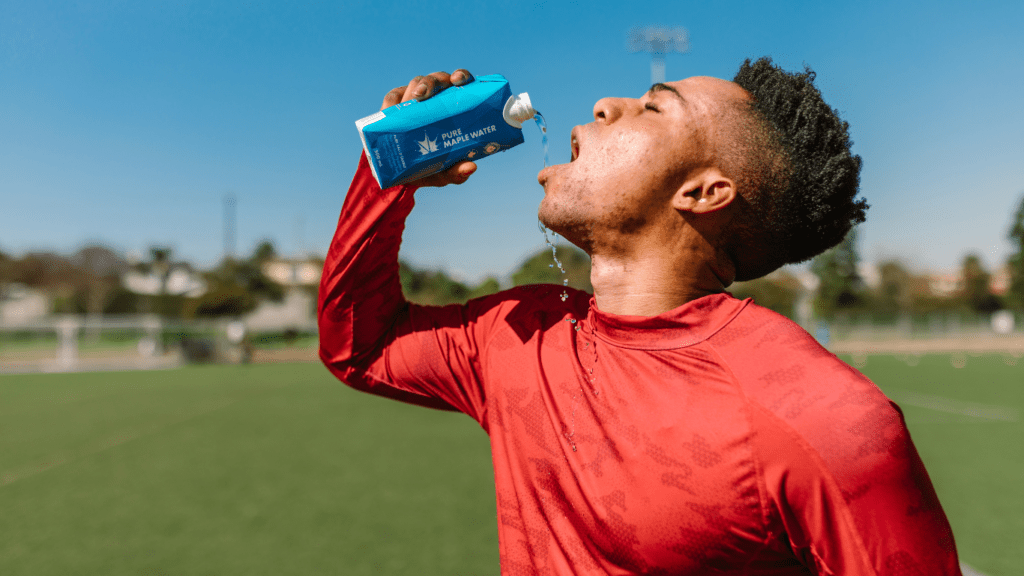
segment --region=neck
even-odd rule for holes
[[[724,274],[716,268],[714,259],[709,257],[707,247],[683,244],[659,249],[637,249],[625,254],[608,255],[592,254],[591,282],[593,287],[596,305],[601,311],[619,315],[654,316],[678,307],[688,302],[704,296],[725,291]]]

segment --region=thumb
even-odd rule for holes
[[[477,169],[475,162],[463,162],[453,167],[455,183],[461,183],[466,181]]]

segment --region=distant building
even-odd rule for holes
[[[307,291],[294,286],[287,289],[281,302],[264,301],[260,302],[257,308],[242,318],[243,323],[248,331],[255,332],[281,331],[290,329],[302,332],[316,331],[315,298]]]
[[[319,285],[323,266],[323,262],[315,259],[292,259],[276,258],[267,261],[262,267],[263,273],[273,281],[285,287],[314,286]]]
[[[1002,296],[1006,294],[1010,287],[1012,279],[1011,275],[1011,271],[1008,265],[1004,265],[991,274],[989,286],[991,292],[997,296]]]
[[[857,273],[860,278],[866,287],[873,290],[878,289],[881,285],[881,275],[879,267],[876,264],[868,262],[860,262],[857,266]]]
[[[930,295],[945,298],[953,297],[961,293],[965,287],[962,271],[943,272],[928,274],[925,277]],[[997,296],[1003,296],[1008,290],[1011,282],[1010,269],[1005,265],[990,273],[989,288],[991,293]]]
[[[5,284],[0,286],[0,326],[15,326],[27,324],[45,317],[49,315],[52,305],[51,297],[43,291],[20,284]]]
[[[931,295],[944,298],[953,297],[962,291],[964,286],[964,282],[960,272],[944,272],[940,273],[929,274],[926,276],[929,291]]]
[[[185,264],[173,264],[169,271],[163,293],[174,295],[183,295],[189,297],[199,297],[206,293],[207,285],[201,276],[189,266]],[[125,273],[121,278],[123,286],[128,290],[137,294],[156,295],[161,293],[161,277],[155,272],[143,273],[135,270]]]

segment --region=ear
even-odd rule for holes
[[[672,204],[675,209],[699,214],[713,212],[726,207],[735,200],[737,193],[735,182],[721,173],[717,168],[708,168],[689,178],[677,191],[673,197]]]

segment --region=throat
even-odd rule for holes
[[[684,263],[669,262],[658,258],[636,258],[632,259],[610,258],[593,255],[591,277],[597,308],[603,312],[620,315],[639,316],[655,316],[676,308],[690,301],[712,294],[724,292],[725,287],[709,266],[694,262]]]

